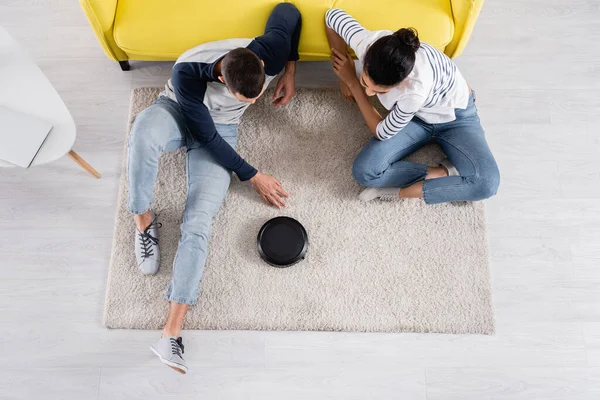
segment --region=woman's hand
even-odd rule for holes
[[[355,102],[355,100],[351,90],[350,89],[347,84],[346,84],[342,81],[340,81],[340,88],[342,96],[351,102]]]
[[[344,53],[332,47],[332,55],[331,57],[333,65],[333,71],[346,86],[350,87],[359,83],[356,74],[354,62],[350,54],[346,52]]]
[[[278,208],[285,207],[286,205],[284,198],[288,198],[289,194],[283,189],[280,182],[272,176],[258,172],[254,177],[250,179],[256,191],[266,203],[274,206]]]

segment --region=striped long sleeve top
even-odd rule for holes
[[[455,120],[455,109],[466,109],[468,102],[469,92],[468,85],[455,65],[444,53],[421,41],[421,45],[416,54],[416,61],[413,69],[406,79],[387,93],[377,95],[383,106],[391,112],[377,125],[376,136],[381,140],[386,140],[397,134],[416,116],[425,122],[433,124],[449,122]],[[370,45],[380,38],[392,34],[390,30],[369,31],[343,10],[334,8],[327,11],[326,16],[326,25],[340,35],[344,40],[355,52],[361,64]]]

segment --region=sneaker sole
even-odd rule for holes
[[[158,264],[158,266],[150,272],[145,271],[141,266],[141,264],[145,261],[142,261],[142,263],[138,264],[138,270],[145,276],[152,276],[157,274],[160,268],[160,264]]]
[[[154,346],[150,346],[151,351],[159,358],[161,362],[178,372],[182,374],[186,374],[188,370],[185,366],[165,360],[153,347]]]

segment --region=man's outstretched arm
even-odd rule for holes
[[[210,113],[203,102],[207,84],[203,69],[204,65],[200,63],[180,63],[175,65],[172,77],[173,88],[178,102],[181,107],[188,128],[192,137],[199,142],[203,144],[219,164],[237,174],[240,180],[244,181],[252,178],[257,174],[257,170],[245,161],[220,135],[217,131]]]

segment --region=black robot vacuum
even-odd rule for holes
[[[307,233],[303,226],[295,219],[288,217],[276,217],[266,222],[261,228],[258,234],[257,241],[258,250],[262,259],[274,267],[283,268],[291,266],[303,259],[304,259],[308,245],[308,238]]]

